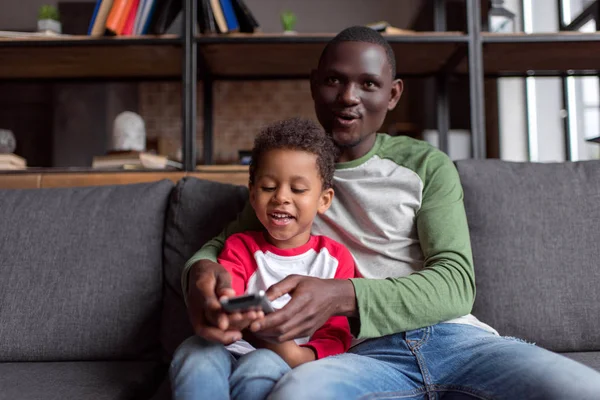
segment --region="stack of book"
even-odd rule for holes
[[[92,36],[122,36],[166,33],[177,20],[177,16],[182,12],[182,0],[96,0],[94,11],[88,29],[88,34]],[[255,32],[260,26],[243,0],[198,0],[198,19],[199,29],[202,33]]]
[[[259,24],[252,13],[243,0],[199,0],[198,21],[200,31],[204,34],[236,32],[253,33],[259,29]]]
[[[26,169],[27,165],[25,159],[12,153],[6,154],[0,154],[0,170],[22,170]]]
[[[145,152],[127,151],[121,152],[112,152],[106,155],[93,157],[92,168],[99,169],[168,169],[168,168],[183,169],[183,164],[170,160],[165,156]]]

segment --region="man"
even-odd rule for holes
[[[310,80],[317,118],[341,151],[333,184],[337,195],[328,211],[313,224],[313,233],[326,235],[346,245],[352,253],[363,279],[339,281],[293,276],[271,287],[268,294],[272,299],[288,292],[293,298],[283,309],[253,322],[249,329],[266,339],[278,341],[309,335],[332,315],[348,316],[354,334],[362,341],[345,354],[305,364],[289,372],[276,386],[270,399],[434,398],[445,395],[454,398],[498,399],[537,398],[543,399],[592,398],[600,393],[600,374],[585,366],[520,340],[503,337],[470,314],[475,292],[471,249],[458,174],[447,156],[423,142],[404,137],[392,137],[377,134],[388,111],[394,108],[402,93],[402,81],[395,79],[395,57],[391,48],[379,34],[367,28],[353,27],[343,31],[327,45]],[[228,276],[215,260],[225,237],[252,224],[246,212],[239,220],[202,248],[188,263],[183,279],[188,296],[190,318],[197,334],[207,339],[227,343],[241,337],[237,328],[239,322],[258,317],[255,313],[228,316],[220,312],[216,296],[231,294]]]

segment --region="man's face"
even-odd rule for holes
[[[393,79],[390,66],[384,48],[376,44],[361,42],[340,42],[329,49],[322,59],[318,69],[311,75],[311,88],[318,120],[326,131],[331,134],[336,145],[342,149],[342,156],[349,148],[364,147],[357,153],[367,153],[373,143],[375,134],[381,126],[388,111],[394,108],[400,97],[402,90],[402,81]]]

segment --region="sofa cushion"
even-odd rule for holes
[[[600,351],[596,351],[594,352],[582,352],[566,353],[562,353],[562,355],[569,358],[579,362],[592,368],[599,372],[600,372]]]
[[[165,215],[168,197],[174,185],[169,180],[146,184],[55,189],[0,190],[0,339],[0,361],[39,361],[137,359],[160,353],[159,331],[162,289],[162,246]]]
[[[473,312],[478,318],[496,328],[501,334],[520,337],[554,351],[579,351],[600,350],[600,264],[600,161],[546,164],[505,162],[497,160],[467,160],[456,162],[464,190],[464,196],[473,249],[477,294]]]
[[[186,261],[209,240],[221,232],[228,222],[232,221],[242,209],[248,198],[248,191],[246,187],[203,180],[195,178],[185,178],[179,181],[171,196],[165,229],[164,261],[166,286],[161,337],[162,343],[168,359],[180,343],[193,333],[187,314],[181,288],[181,274]]]
[[[62,400],[88,399],[101,400],[136,399],[147,399],[151,397],[165,377],[167,370],[166,366],[157,362],[40,362],[0,363],[0,400],[27,399]]]

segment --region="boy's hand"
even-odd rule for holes
[[[254,310],[244,313],[227,314],[223,312],[218,298],[225,296],[235,296],[235,292],[231,287],[231,276],[220,264],[207,260],[200,260],[192,266],[189,277],[188,300],[188,312],[194,331],[198,335],[210,341],[215,341],[227,345],[232,343],[242,338],[241,329],[237,326],[244,326],[255,320],[258,316]]]

